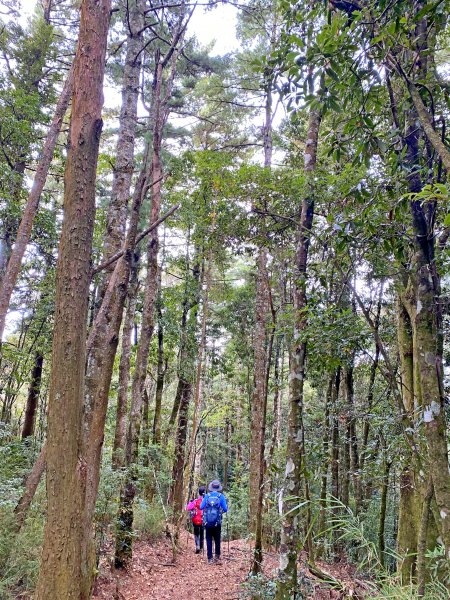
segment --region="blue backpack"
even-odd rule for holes
[[[208,528],[209,527],[213,527],[221,525],[222,519],[222,514],[221,499],[220,495],[207,494],[206,499],[206,504],[203,510],[203,525]]]

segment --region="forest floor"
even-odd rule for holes
[[[244,597],[242,586],[249,572],[251,548],[245,540],[234,540],[229,543],[229,553],[227,541],[222,543],[222,565],[209,565],[206,560],[206,547],[204,556],[195,554],[193,536],[187,532],[182,532],[180,548],[176,563],[172,564],[172,554],[170,540],[165,538],[150,542],[140,541],[135,542],[132,564],[126,572],[114,570],[106,559],[102,562],[93,600],[209,600],[213,597],[219,600],[237,600]],[[343,583],[343,589],[339,591],[332,589],[314,576],[306,569],[301,571],[308,593],[308,597],[317,600],[326,600],[346,598],[366,598],[365,592],[355,580],[352,568],[347,563],[339,563],[335,565],[318,565]],[[278,565],[278,557],[276,553],[266,553],[264,560],[264,574],[273,579]]]

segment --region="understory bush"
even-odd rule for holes
[[[19,534],[15,530],[16,519],[12,508],[0,507],[0,600],[12,600],[17,598],[21,595],[29,593],[33,591],[38,577],[43,537],[44,519],[43,503],[41,498],[37,498],[36,506],[29,514]]]
[[[134,527],[138,537],[142,537],[148,540],[153,540],[159,537],[163,533],[165,526],[165,517],[164,512],[160,504],[156,501],[150,504],[145,500],[141,498],[135,502],[134,511]]]

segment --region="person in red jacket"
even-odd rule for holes
[[[199,495],[196,499],[192,500],[187,504],[186,509],[191,512],[191,518],[194,530],[194,536],[196,549],[194,553],[198,554],[203,550],[204,542],[203,512],[200,507],[206,492],[205,486],[200,486],[198,490]]]

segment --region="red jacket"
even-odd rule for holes
[[[202,497],[198,497],[187,505],[186,509],[191,511],[191,517],[193,525],[200,526],[202,525],[202,516],[203,512],[200,508],[203,499]]]

